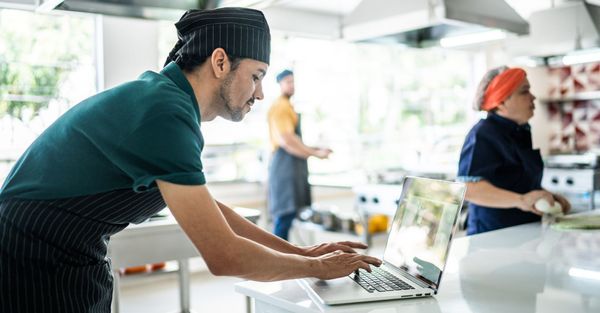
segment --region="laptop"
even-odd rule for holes
[[[323,304],[334,305],[363,302],[424,297],[437,294],[460,210],[462,206],[466,187],[464,183],[436,180],[414,177],[406,177],[403,182],[402,189],[397,208],[388,237],[383,258],[383,264],[379,267],[371,266],[372,274],[362,269],[346,277],[330,280],[320,280],[312,278],[299,279],[300,285]]]

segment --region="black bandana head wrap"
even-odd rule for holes
[[[180,65],[192,60],[199,60],[204,61],[216,48],[223,48],[229,56],[241,58],[249,58],[269,64],[270,50],[270,29],[262,12],[254,9],[228,7],[209,10],[188,10],[175,25],[178,33],[178,41],[166,59],[165,66],[173,60]]]

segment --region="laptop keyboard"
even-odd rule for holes
[[[359,275],[352,273],[349,277],[370,293],[377,292],[384,292],[415,289],[414,288],[399,278],[384,270],[378,267],[372,266],[372,272],[370,273],[361,268],[359,271]]]

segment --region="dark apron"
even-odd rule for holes
[[[280,217],[294,212],[298,212],[301,207],[311,206],[311,197],[310,186],[308,182],[308,173],[307,160],[292,155],[286,152],[283,148],[279,147],[272,155],[271,163],[269,169],[269,180],[268,203],[269,211],[273,217]],[[294,131],[296,135],[302,138],[300,124],[300,115],[298,115],[298,121]]]
[[[122,230],[130,223],[140,223],[163,208],[165,204],[160,193],[156,188],[143,193],[137,193],[131,190],[119,190],[94,195],[55,200],[32,200],[10,199],[0,201],[0,312],[21,313],[109,313],[111,308],[113,279],[111,271],[110,261],[107,257],[107,249],[110,236]]]

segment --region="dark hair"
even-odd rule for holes
[[[196,58],[184,59],[180,58],[175,61],[182,71],[187,72],[191,72],[208,60],[211,56],[210,55],[202,59]],[[243,58],[239,58],[226,53],[228,58],[231,63],[231,73],[238,69],[239,64]]]
[[[194,58],[184,58],[176,56],[176,52],[180,50],[184,43],[182,40],[178,40],[170,52],[165,62],[164,66],[167,66],[171,61],[175,61],[178,66],[185,72],[189,72],[193,71],[198,67],[204,63],[212,54],[204,57]],[[225,52],[227,56],[231,63],[231,71],[235,71],[239,65],[240,61],[244,58],[239,58],[235,56],[229,54]]]

